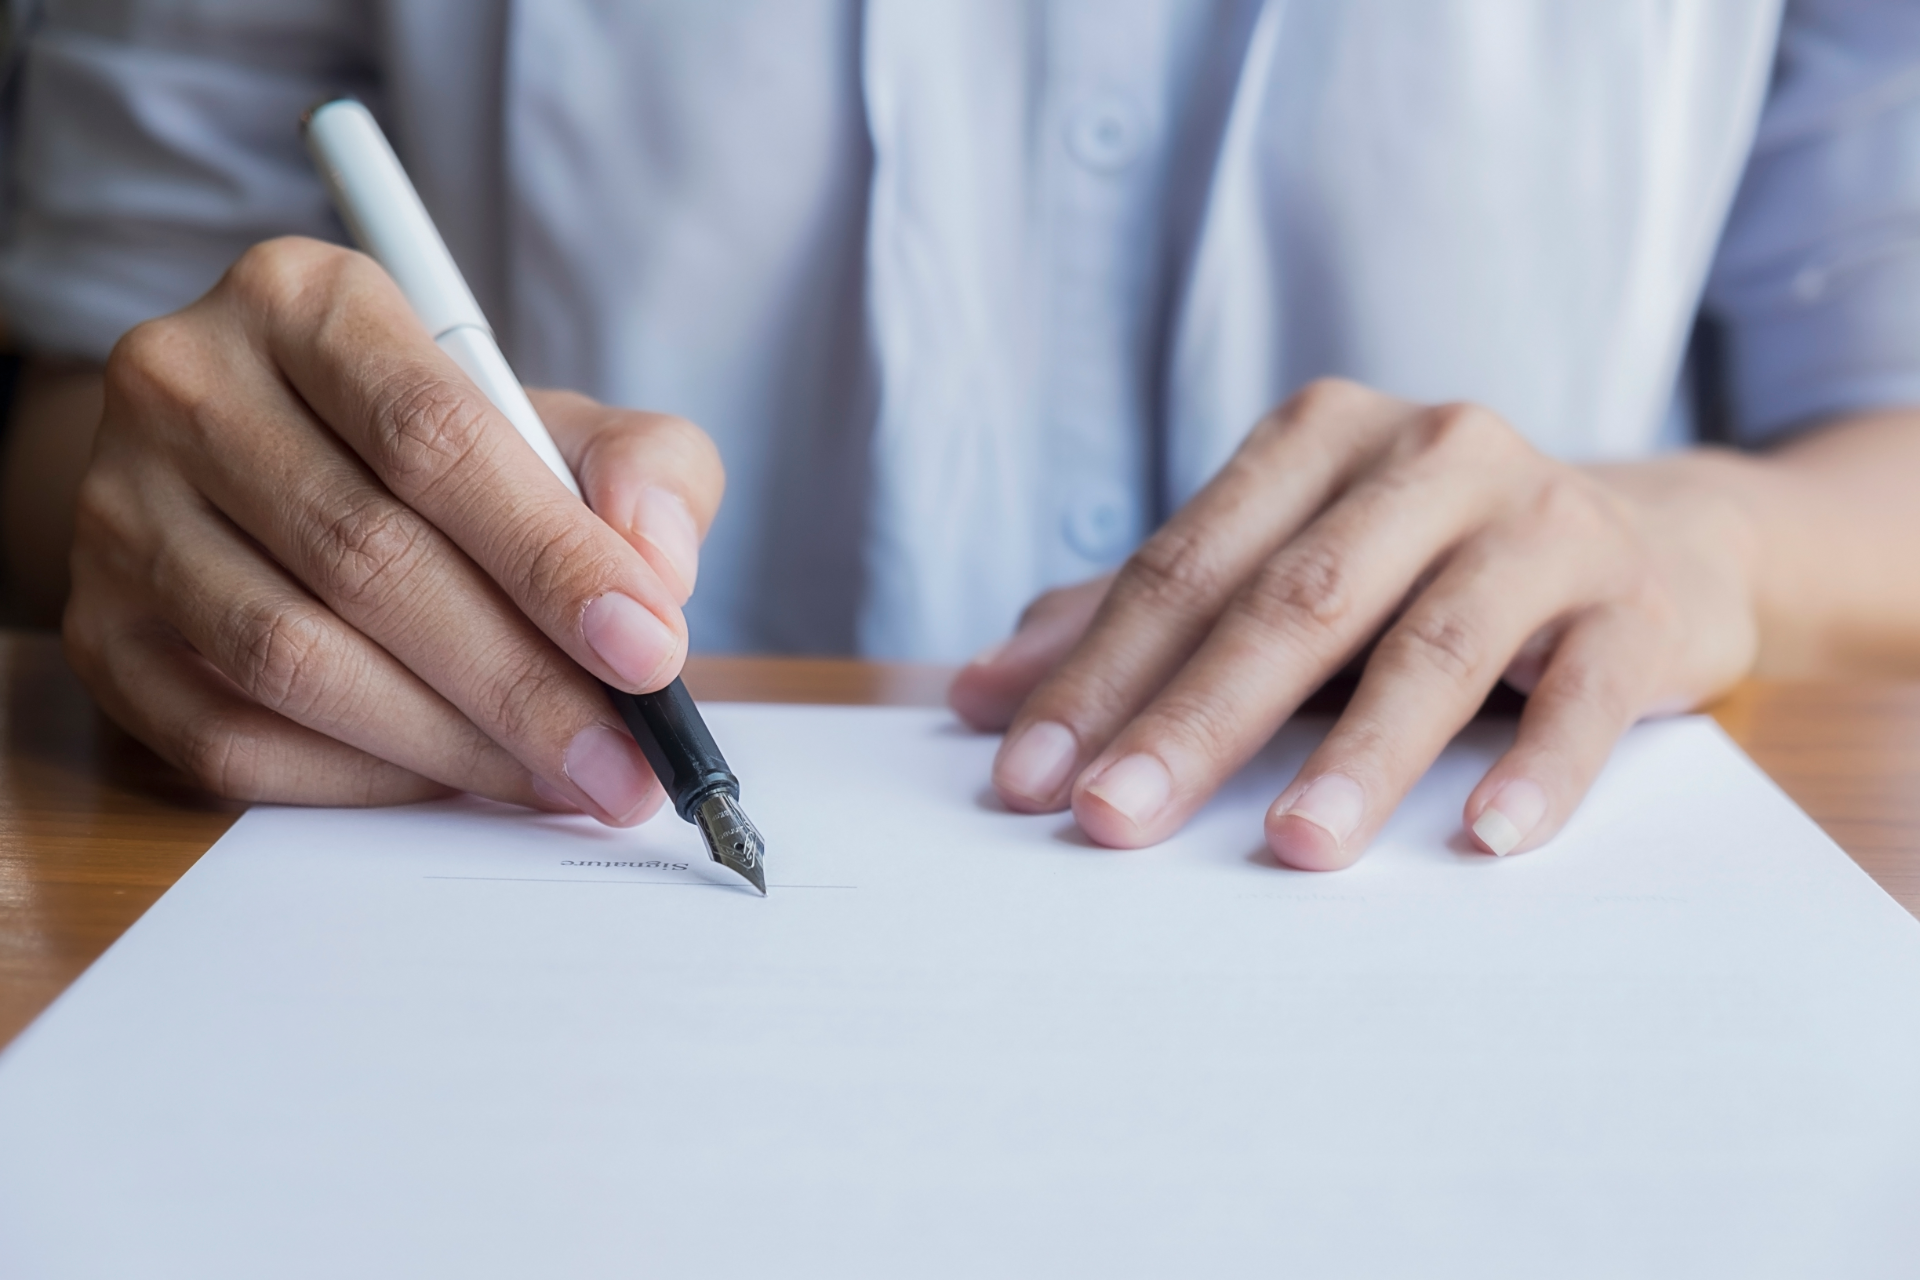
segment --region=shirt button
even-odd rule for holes
[[[1104,172],[1115,172],[1125,167],[1139,154],[1145,131],[1144,122],[1132,101],[1117,95],[1104,95],[1089,101],[1073,112],[1068,124],[1067,137],[1070,151],[1085,167]]]
[[[1128,504],[1116,498],[1108,497],[1082,501],[1070,508],[1064,521],[1064,535],[1069,546],[1082,557],[1099,564],[1108,564],[1118,561],[1129,549],[1133,538],[1132,519]]]

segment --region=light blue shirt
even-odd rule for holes
[[[1920,5],[1907,0],[1278,0],[384,0],[51,0],[18,51],[9,229],[0,282],[15,329],[39,347],[100,357],[130,324],[185,304],[252,241],[283,232],[341,235],[300,148],[294,120],[315,99],[347,90],[375,103],[524,379],[692,417],[716,437],[731,479],[689,614],[698,648],[820,650],[951,659],[1005,633],[1036,591],[1108,570],[1212,473],[1259,416],[1313,376],[1342,374],[1417,400],[1475,399],[1503,413],[1542,448],[1567,459],[1640,456],[1685,435],[1675,383],[1702,302],[1725,328],[1735,430],[1750,443],[1849,409],[1920,401]]]

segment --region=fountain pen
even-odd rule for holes
[[[498,347],[478,305],[381,128],[362,103],[342,97],[309,109],[302,122],[307,145],[342,217],[356,242],[392,276],[441,349],[448,353],[575,496],[582,496],[576,480]],[[764,897],[764,841],[739,804],[739,786],[681,679],[658,691],[636,695],[605,685],[606,691],[673,802],[677,815],[699,829],[710,858],[736,872]]]

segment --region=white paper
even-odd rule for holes
[[[1704,720],[1657,723],[1631,733],[1572,826],[1546,850],[1499,861],[1470,851],[1458,827],[1461,802],[1500,744],[1490,728],[1455,744],[1358,867],[1330,876],[1280,870],[1261,853],[1261,812],[1313,742],[1312,728],[1291,729],[1178,838],[1144,852],[1090,848],[1063,816],[1013,817],[984,796],[993,745],[933,711],[716,706],[709,710],[769,843],[771,898],[730,887],[672,815],[625,834],[467,801],[387,811],[253,810],[0,1060],[0,1277],[351,1277],[1912,1276],[1920,1264],[1920,929]]]

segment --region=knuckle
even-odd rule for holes
[[[1300,465],[1299,450],[1307,450],[1305,457],[1338,465],[1360,454],[1368,454],[1382,431],[1410,416],[1413,406],[1364,384],[1339,377],[1321,377],[1304,385],[1255,428],[1240,454],[1279,464],[1278,446],[1285,440],[1292,465]]]
[[[620,577],[620,564],[607,545],[599,529],[586,520],[567,520],[556,531],[524,540],[526,545],[519,562],[513,568],[507,582],[520,584],[526,600],[548,602],[556,609],[583,608]]]
[[[1339,770],[1361,783],[1368,795],[1390,796],[1422,771],[1422,762],[1414,760],[1406,725],[1392,718],[1390,712],[1381,708],[1361,712],[1351,708],[1337,721],[1327,740]]]
[[[322,567],[327,594],[341,610],[363,617],[379,615],[388,604],[403,594],[405,585],[423,558],[422,553],[429,536],[426,523],[414,512],[379,495],[365,494],[323,519],[321,531]]]
[[[105,388],[110,402],[161,407],[192,407],[205,392],[192,375],[200,363],[187,322],[177,314],[147,320],[127,331],[112,347],[105,365]]]
[[[208,709],[193,716],[181,727],[175,745],[176,763],[201,789],[233,799],[258,800],[269,799],[268,772],[264,758],[268,746],[244,718],[225,709]]]
[[[1123,673],[1101,663],[1084,663],[1061,667],[1034,692],[1019,709],[1026,721],[1051,720],[1069,726],[1078,741],[1089,744],[1109,736],[1148,701],[1144,691],[1126,679]]]
[[[1239,603],[1242,610],[1267,630],[1279,632],[1306,626],[1321,631],[1337,631],[1354,613],[1355,601],[1351,572],[1343,557],[1331,547],[1308,545],[1296,548],[1261,573]]]
[[[1226,570],[1210,540],[1200,531],[1177,523],[1167,526],[1147,541],[1129,560],[1116,581],[1115,592],[1121,599],[1160,612],[1180,614],[1215,611],[1221,598],[1231,587]]]
[[[409,364],[372,389],[367,440],[374,469],[403,497],[417,499],[428,496],[470,456],[485,438],[490,409],[459,381]]]
[[[1375,393],[1357,382],[1337,377],[1321,377],[1308,382],[1289,399],[1282,415],[1286,420],[1295,421],[1344,416],[1368,403]]]
[[[1519,437],[1501,417],[1490,410],[1473,403],[1453,403],[1433,407],[1419,417],[1421,442],[1426,451],[1450,458],[1481,460],[1492,454],[1502,454],[1518,442]]]
[[[93,546],[125,546],[132,544],[137,523],[136,513],[142,509],[139,489],[105,467],[89,467],[76,490],[73,515],[75,543]]]
[[[565,706],[569,680],[562,666],[538,650],[509,657],[497,657],[488,675],[489,682],[482,699],[489,736],[503,744],[528,743],[542,738],[541,726],[554,717],[557,708]]]
[[[98,467],[90,467],[83,476],[75,492],[74,515],[77,529],[95,525],[110,529],[116,523],[115,519],[124,509],[125,487],[117,482],[115,478]]]
[[[1623,673],[1604,664],[1584,659],[1570,659],[1558,663],[1552,670],[1552,685],[1555,701],[1564,706],[1585,708],[1587,713],[1606,723],[1624,724],[1631,718],[1630,705],[1632,700]]]
[[[457,731],[441,747],[445,754],[447,777],[458,785],[465,783],[462,789],[482,792],[490,779],[498,778],[503,770],[517,770],[520,766],[496,742],[463,718],[458,723]]]
[[[1532,504],[1532,513],[1539,522],[1552,528],[1584,531],[1592,527],[1602,514],[1594,488],[1575,473],[1558,469],[1541,481],[1535,491]]]
[[[1546,536],[1580,542],[1603,539],[1619,544],[1628,520],[1617,502],[1596,483],[1570,468],[1556,467],[1537,485],[1528,514],[1533,524]]]
[[[325,290],[356,269],[363,256],[340,246],[305,237],[284,236],[257,243],[244,252],[223,277],[218,288],[255,312],[272,313],[298,305],[316,290]]]
[[[1298,423],[1291,401],[1267,414],[1257,421],[1221,469],[1221,474],[1232,474],[1245,471],[1248,458],[1262,456],[1272,452],[1297,429]]]
[[[1182,752],[1204,760],[1217,759],[1228,744],[1236,743],[1246,732],[1246,713],[1243,699],[1231,698],[1224,690],[1198,687],[1166,692],[1153,712],[1153,740],[1168,742]]]
[[[1488,648],[1482,636],[1462,619],[1447,613],[1429,612],[1408,618],[1383,637],[1376,657],[1401,670],[1437,672],[1453,682],[1467,682],[1476,678],[1487,664]]]
[[[319,674],[329,657],[328,630],[318,612],[311,607],[277,600],[239,601],[226,616],[221,646],[230,673],[240,687],[258,702],[299,720],[312,712],[327,683]]]

